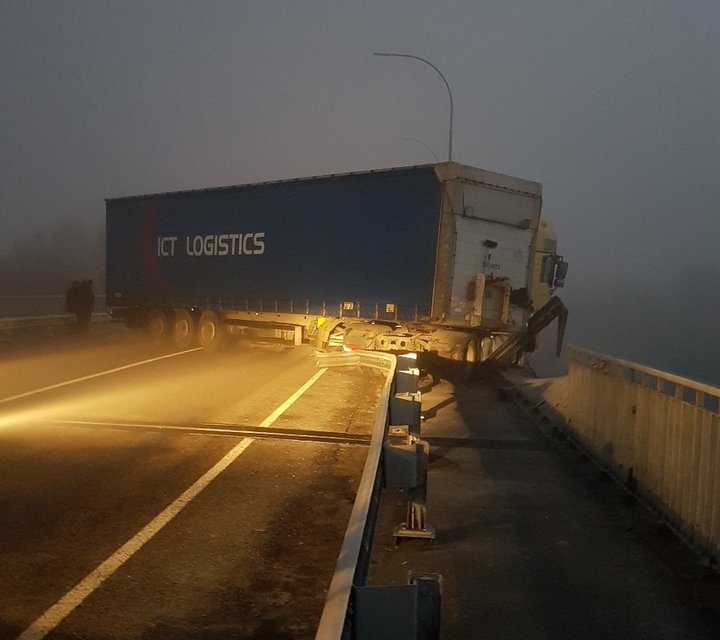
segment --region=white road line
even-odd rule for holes
[[[106,375],[138,366],[200,350],[202,349],[199,347],[153,358],[130,364],[67,381],[4,398],[0,399],[0,404],[59,388],[76,383]]]
[[[243,438],[236,446],[180,496],[141,530],[94,570],[57,602],[46,611],[18,636],[16,640],[40,640],[52,631],[111,575],[169,522],[207,486],[255,441],[251,438]],[[260,426],[269,427],[328,370],[324,368],[319,371],[266,418]]]
[[[283,413],[302,395],[328,370],[326,368],[321,369],[309,380],[293,394],[279,407],[257,426],[264,427],[270,427],[277,419]]]

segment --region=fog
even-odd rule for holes
[[[712,333],[720,318],[719,274],[720,204],[720,2],[696,1],[576,3],[569,0],[512,3],[333,1],[239,3],[158,1],[151,3],[63,2],[6,0],[0,4],[0,80],[4,112],[0,124],[0,280],[3,292],[63,292],[71,278],[101,278],[104,198],[418,164],[448,157],[449,109],[447,89],[433,69],[415,60],[372,56],[373,50],[421,55],[443,71],[454,97],[453,160],[542,182],[545,214],[557,225],[561,252],[572,265],[563,297],[571,311],[567,341],[720,384],[720,343]]]
[[[567,290],[558,292],[571,311],[565,345],[585,348],[606,355],[610,355],[720,386],[720,354],[713,330],[720,319],[720,298],[717,284],[720,280],[720,269],[716,264],[699,264],[669,275],[664,285],[629,281],[612,281],[597,283],[595,287],[568,286]],[[539,359],[538,373],[562,373],[563,367],[553,366],[548,355],[555,343],[554,325],[543,336],[543,354]]]
[[[4,255],[0,255],[0,295],[48,295],[64,293],[72,280],[92,279],[95,287],[104,288],[104,227],[77,217],[51,222],[47,230],[31,232],[16,239]]]

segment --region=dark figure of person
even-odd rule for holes
[[[76,331],[81,335],[85,335],[88,333],[94,307],[95,297],[92,288],[92,280],[85,280],[83,281],[74,281],[66,294],[66,312],[75,314],[76,318]]]
[[[95,301],[95,297],[92,288],[92,280],[83,280],[77,291],[77,301],[76,314],[78,330],[81,335],[85,335],[88,333]]]

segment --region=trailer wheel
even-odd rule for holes
[[[191,313],[187,309],[181,308],[175,311],[175,317],[173,327],[173,338],[176,346],[182,349],[191,346],[195,337],[195,324]]]
[[[169,324],[167,316],[162,309],[154,309],[149,312],[146,320],[145,327],[147,332],[153,340],[163,340],[167,335],[169,331]]]
[[[223,329],[216,311],[207,310],[202,313],[198,322],[197,329],[200,346],[207,351],[213,352],[218,350],[223,340]]]

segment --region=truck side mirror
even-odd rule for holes
[[[565,279],[567,275],[568,267],[568,263],[561,259],[560,257],[560,261],[556,263],[555,275],[553,285],[555,287],[563,287],[565,283]]]
[[[548,284],[552,283],[556,264],[554,260],[555,256],[551,254],[544,256],[542,261],[540,277],[540,281]]]

